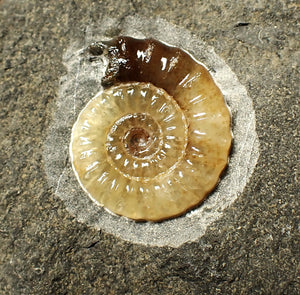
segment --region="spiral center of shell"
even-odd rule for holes
[[[109,117],[108,120],[112,122],[108,130],[105,144],[108,160],[112,167],[122,173],[126,178],[146,181],[169,173],[169,172],[184,155],[187,142],[187,123],[184,114],[174,99],[163,90],[154,86],[149,83],[132,83],[107,90],[107,94],[111,92],[110,96],[109,103],[115,107],[113,111],[110,110],[110,115],[116,112],[114,122]],[[105,101],[105,95],[102,105],[102,114],[104,113]]]
[[[131,128],[125,135],[124,141],[124,145],[128,152],[133,155],[138,157],[142,157],[143,153],[148,149],[151,144],[151,137],[147,130],[146,130],[142,128]]]
[[[127,155],[134,158],[139,159],[150,157],[157,152],[162,143],[162,135],[161,128],[157,122],[149,114],[143,113],[135,113],[131,114],[127,114],[114,122],[107,136],[106,147],[108,153],[115,163],[116,164],[115,160],[119,160],[120,156]],[[118,154],[114,153],[118,150]]]

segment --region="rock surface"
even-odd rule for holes
[[[0,4],[0,53],[1,135],[0,264],[0,294],[298,294],[300,288],[299,275],[299,228],[299,186],[297,176],[299,172],[299,25],[299,5],[294,1],[211,1],[207,2],[191,1],[106,1],[102,3],[95,1],[24,1],[2,0]],[[62,56],[71,41],[84,39],[87,27],[97,22],[104,15],[118,19],[120,28],[125,17],[132,15],[160,17],[171,23],[185,28],[198,35],[220,55],[236,74],[252,98],[256,114],[256,127],[260,143],[260,158],[250,181],[235,203],[228,208],[221,218],[208,228],[204,236],[195,242],[185,244],[177,248],[165,247],[152,247],[134,244],[80,223],[65,209],[65,205],[54,193],[55,188],[48,186],[43,161],[43,147],[55,108],[60,78],[66,71],[62,63]],[[118,35],[117,31],[108,34]]]

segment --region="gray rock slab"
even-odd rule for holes
[[[26,1],[1,0],[0,5],[0,112],[1,120],[0,139],[1,156],[0,204],[0,294],[299,294],[299,272],[299,172],[299,28],[299,7],[295,1],[147,1],[43,1],[30,0]],[[79,60],[73,57],[93,39],[104,36],[109,38],[123,33],[141,37],[151,35],[189,50],[208,67],[226,96],[233,115],[233,132],[239,136],[232,152],[232,159],[242,150],[245,157],[230,166],[216,193],[203,204],[211,210],[198,209],[177,220],[152,226],[141,226],[115,217],[107,217],[104,223],[102,213],[80,213],[83,196],[76,182],[70,186],[72,179],[66,142],[72,124],[83,103],[98,89],[97,68],[94,78],[84,79],[84,72],[73,70]],[[245,96],[236,107],[229,88],[223,88],[231,73],[235,84]],[[75,104],[65,104],[75,90],[77,94]],[[217,200],[225,191],[234,198]],[[253,133],[247,133],[247,117],[251,123]]]

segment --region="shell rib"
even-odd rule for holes
[[[88,193],[92,199],[112,212],[136,220],[158,221],[180,215],[201,203],[218,182],[220,175],[226,166],[231,145],[230,114],[222,95],[206,68],[181,49],[167,45],[153,39],[140,40],[127,37],[120,37],[110,41],[97,43],[90,46],[89,51],[94,55],[105,54],[110,61],[105,76],[102,80],[105,90],[87,104],[80,114],[73,128],[70,149],[73,167],[82,186]]]

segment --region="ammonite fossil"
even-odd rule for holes
[[[153,39],[136,39],[129,37],[119,37],[110,41],[95,43],[89,47],[90,53],[95,56],[103,54],[108,57],[109,64],[102,82],[105,90],[90,101],[81,112],[73,128],[70,148],[72,164],[80,183],[92,199],[112,212],[136,220],[158,221],[180,215],[201,203],[217,184],[221,174],[227,164],[231,144],[230,115],[222,94],[206,68],[185,51],[165,44]]]

